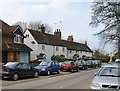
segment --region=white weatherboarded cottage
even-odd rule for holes
[[[63,55],[67,58],[71,59],[75,57],[80,58],[84,57],[82,56],[88,57],[92,57],[92,53],[91,49],[86,45],[88,44],[82,44],[77,42],[73,42],[73,36],[68,36],[68,39],[66,40],[62,40],[61,37],[61,33],[60,29],[57,29],[54,33],[54,35],[46,33],[45,32],[45,28],[43,24],[42,24],[39,29],[38,31],[33,30],[29,29],[26,30],[24,34],[27,37],[24,39],[24,43],[28,46],[33,50],[31,53],[31,60],[34,60],[38,58],[35,56],[40,55],[41,57],[42,58],[51,59],[51,56],[56,55]]]

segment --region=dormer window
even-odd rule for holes
[[[21,36],[18,34],[16,34],[14,38],[14,42],[16,43],[20,43],[21,41]]]

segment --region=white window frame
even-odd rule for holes
[[[17,34],[15,34],[14,41],[16,43],[21,43],[21,35]]]
[[[65,51],[65,47],[63,47],[62,49],[63,53]]]
[[[42,51],[45,51],[45,45],[42,45]]]
[[[59,47],[57,45],[56,47],[56,51],[59,51]]]

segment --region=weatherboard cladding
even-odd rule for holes
[[[68,50],[85,51],[88,52],[92,52],[92,50],[85,44],[80,43],[76,42],[69,41],[67,40],[63,40],[59,37],[54,35],[45,33],[43,35],[41,32],[29,29],[28,29],[34,38],[37,42],[39,44],[44,44],[56,46],[62,46],[67,47]]]

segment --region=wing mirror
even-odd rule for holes
[[[97,74],[98,73],[95,73],[95,77]]]

